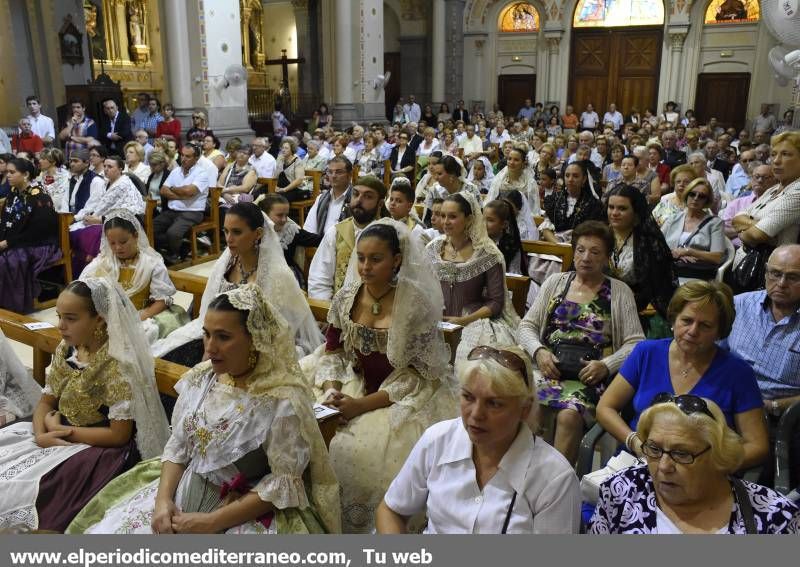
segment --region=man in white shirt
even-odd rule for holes
[[[512,139],[507,131],[506,131],[502,120],[498,120],[496,127],[491,131],[489,139],[492,144],[502,145],[505,141],[509,141]]]
[[[604,124],[613,124],[614,132],[619,132],[622,127],[624,120],[623,115],[617,109],[615,104],[611,103],[607,112],[604,114],[603,121]]]
[[[483,142],[475,133],[475,126],[471,124],[466,127],[466,135],[459,143],[459,147],[463,149],[464,162],[468,162],[482,155],[483,151]]]
[[[589,130],[595,130],[599,122],[599,118],[598,114],[594,110],[592,104],[587,104],[586,111],[583,112],[580,117],[580,124],[582,129]]]
[[[165,261],[172,264],[180,262],[180,249],[183,238],[191,227],[203,221],[209,186],[208,171],[197,162],[201,155],[200,147],[191,143],[181,147],[181,167],[173,169],[161,189],[161,196],[168,199],[167,207],[152,221],[156,248],[168,250]]]
[[[31,121],[32,132],[40,137],[45,145],[50,145],[55,138],[54,123],[52,119],[42,114],[41,113],[41,105],[37,96],[33,95],[26,98],[26,104],[30,114],[26,117]]]
[[[408,122],[414,122],[418,123],[421,119],[421,109],[419,104],[415,100],[415,95],[411,94],[409,97],[409,102],[402,106],[408,118]]]
[[[266,138],[255,138],[251,145],[253,153],[248,160],[249,164],[255,168],[258,178],[271,178],[275,177],[276,159],[268,152],[270,145]]]
[[[307,232],[323,235],[333,226],[348,216],[350,211],[345,205],[350,200],[351,192],[352,163],[346,158],[342,156],[338,156],[331,159],[327,165],[326,173],[331,189],[323,192],[318,196],[307,215],[303,228]]]
[[[308,281],[308,294],[310,298],[328,300],[341,288],[358,234],[372,222],[382,216],[387,192],[382,182],[374,177],[368,176],[360,179],[358,184],[353,186],[349,206],[352,217],[343,220],[327,230],[310,265]]]
[[[75,221],[81,221],[84,216],[80,214],[84,209],[88,211],[94,210],[94,205],[99,202],[106,190],[106,181],[101,177],[90,170],[89,150],[81,149],[73,152],[69,158],[70,181],[67,191],[58,202],[54,202],[54,206],[57,211],[62,213],[75,212]]]
[[[350,161],[356,162],[361,156],[365,148],[365,143],[363,139],[364,133],[364,128],[359,125],[353,126],[351,140],[348,144],[346,150],[350,150],[353,154],[355,158]]]

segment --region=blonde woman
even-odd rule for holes
[[[124,173],[135,176],[144,184],[146,184],[151,172],[149,166],[145,165],[144,161],[145,155],[145,151],[143,146],[137,142],[131,141],[124,146],[125,160],[125,166]]]

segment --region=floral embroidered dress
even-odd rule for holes
[[[611,345],[611,282],[606,278],[594,299],[584,304],[572,302],[560,295],[554,297],[549,307],[548,325],[544,337],[546,345],[554,345],[561,341],[580,341],[604,349]],[[555,409],[572,409],[577,411],[587,419],[587,410],[594,410],[603,386],[587,386],[577,380],[567,380],[559,381],[546,378],[541,373],[537,373],[537,390],[540,403]]]
[[[588,529],[588,534],[659,534],[658,507],[656,494],[652,478],[646,465],[639,465],[622,470],[603,483],[600,488],[600,496]],[[800,534],[800,509],[791,501],[768,488],[743,480],[753,510],[756,529],[759,534]],[[739,504],[734,491],[734,501],[728,526],[719,532],[729,534],[746,534],[746,528]]]
[[[37,446],[31,422],[18,422],[0,430],[0,527],[39,529],[63,531],[74,516],[105,484],[138,461],[139,456],[134,439],[122,447],[111,448],[95,447],[80,443],[44,448]],[[122,376],[117,361],[109,356],[107,345],[100,349],[88,364],[78,362],[73,349],[62,343],[56,352],[42,393],[58,398],[58,406],[64,424],[80,427],[108,426],[110,420],[131,420],[131,387]]]
[[[226,375],[219,377],[211,370],[210,363],[202,363],[186,374],[174,387],[179,394],[172,417],[172,433],[161,457],[144,462],[112,483],[86,507],[70,526],[67,533],[150,533],[162,462],[167,461],[187,466],[175,495],[175,504],[184,512],[209,512],[224,504],[232,493],[256,492],[262,500],[274,504],[275,512],[229,529],[226,533],[246,534],[324,532],[322,525],[310,506],[302,474],[310,463],[311,449],[303,438],[291,400],[266,396],[255,396],[226,382]]]

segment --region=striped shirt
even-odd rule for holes
[[[736,317],[730,336],[720,344],[745,360],[753,367],[763,397],[768,400],[800,395],[800,310],[776,322],[773,317],[766,291],[761,290],[737,295],[734,299],[736,312]]]

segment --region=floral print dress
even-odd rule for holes
[[[584,304],[573,302],[560,295],[554,297],[550,306],[547,327],[544,338],[547,345],[554,345],[560,341],[580,341],[604,349],[611,345],[611,285],[609,280],[605,279],[595,298]],[[540,375],[537,385],[539,402],[543,405],[555,409],[572,409],[579,412],[585,418],[589,417],[587,410],[593,411],[604,387],[602,384],[595,386],[588,386],[577,380],[555,380]]]

